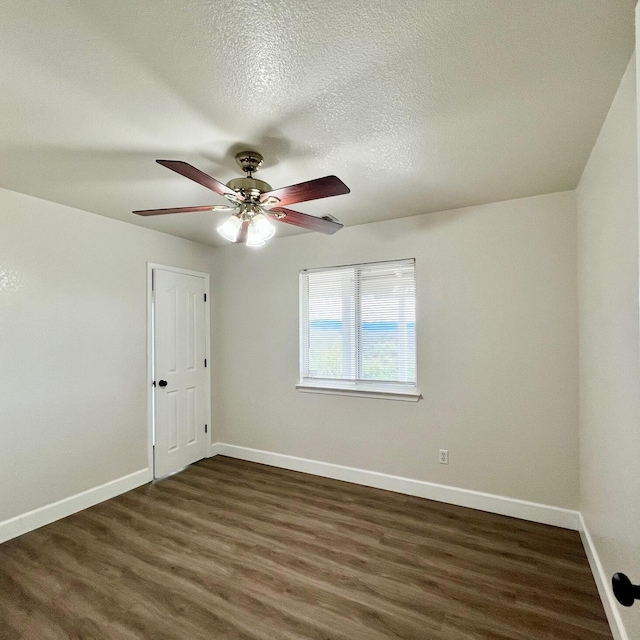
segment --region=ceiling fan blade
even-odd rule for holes
[[[350,189],[336,176],[331,175],[325,177],[294,185],[284,187],[262,194],[261,201],[264,202],[270,197],[278,198],[280,205],[284,205],[319,199],[349,193]]]
[[[344,226],[336,220],[329,216],[320,218],[288,209],[283,207],[276,207],[264,212],[274,219],[283,222],[307,229],[327,234],[333,234]],[[285,214],[283,218],[273,215],[275,213]]]
[[[188,178],[217,193],[225,197],[232,196],[236,199],[241,201],[244,199],[241,195],[224,184],[215,179],[189,164],[183,161],[167,160],[158,159],[156,162],[183,176]]]
[[[144,216],[150,216],[180,213],[211,211],[234,211],[236,208],[223,205],[210,205],[208,206],[199,206],[175,208],[168,208],[149,210],[139,210],[133,211],[134,214]]]

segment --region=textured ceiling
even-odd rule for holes
[[[633,0],[172,0],[2,1],[0,10],[0,186],[205,243],[222,244],[214,229],[225,214],[197,213],[146,219],[131,215],[133,209],[225,203],[222,198],[154,163],[155,158],[183,159],[225,182],[240,174],[232,156],[243,147],[256,148],[267,160],[257,176],[277,187],[335,173],[352,188],[352,194],[291,207],[315,215],[330,214],[349,225],[575,188],[633,48]],[[279,235],[296,231],[287,225],[278,224]]]

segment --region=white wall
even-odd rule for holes
[[[146,261],[207,271],[211,248],[7,190],[0,190],[0,522],[147,467]]]
[[[579,306],[580,441],[580,463],[581,511],[603,565],[607,587],[613,573],[620,571],[627,573],[636,583],[640,583],[640,384],[638,238],[638,185],[635,60],[631,60],[577,189],[577,227]],[[616,605],[625,622],[629,638],[640,638],[640,604],[628,610]]]
[[[214,251],[213,264],[215,314],[212,328],[218,339],[216,398],[217,441],[570,508],[578,505],[577,358],[577,314],[574,192],[566,192],[346,228],[330,238],[316,233],[272,240],[263,250],[234,245]],[[294,390],[298,377],[298,273],[300,269],[408,257],[417,258],[418,385],[424,397],[419,403],[307,394]],[[450,466],[437,464],[438,448],[450,449]]]

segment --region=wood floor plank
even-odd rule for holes
[[[60,640],[66,638],[105,640],[174,640],[214,638],[229,640],[382,640],[393,637],[408,640],[606,640],[612,638],[578,534],[571,531],[228,458],[218,457],[201,462],[174,476],[140,488],[4,544],[0,546],[0,640]]]

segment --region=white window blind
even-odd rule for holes
[[[318,383],[331,381],[372,387],[391,386],[416,387],[415,259],[401,260],[301,271],[301,381]]]

